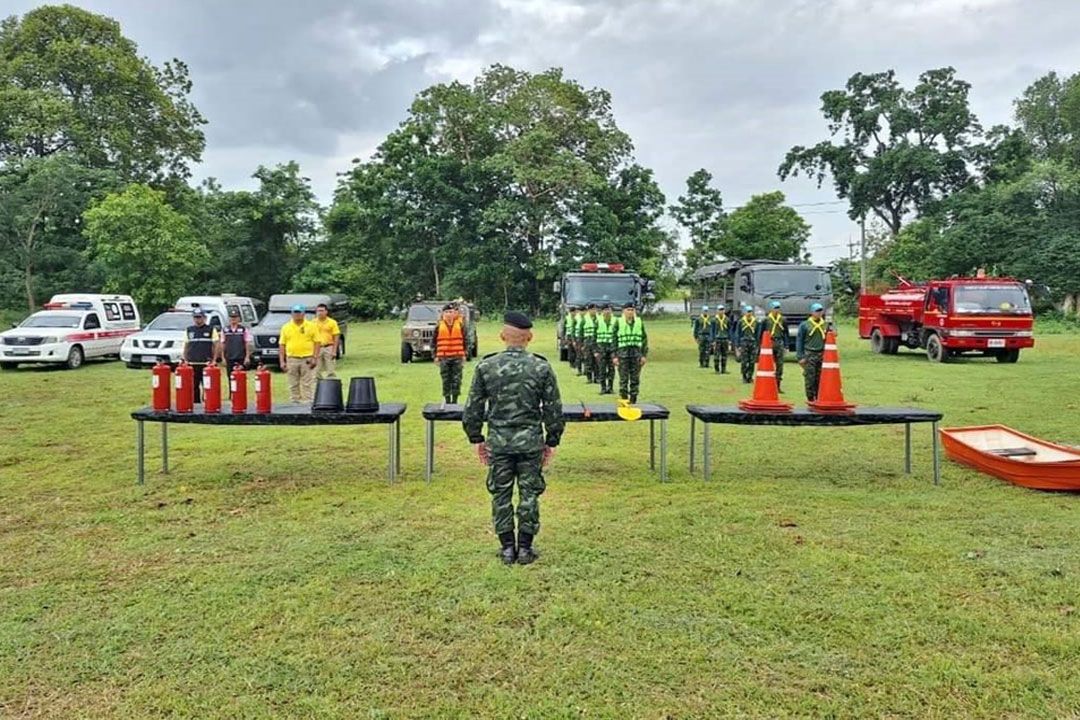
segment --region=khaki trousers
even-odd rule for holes
[[[320,348],[316,370],[317,378],[336,378],[336,363],[335,350],[333,346]]]
[[[298,357],[288,356],[287,361],[287,374],[290,402],[295,403],[313,403],[317,371],[310,363],[312,357]]]

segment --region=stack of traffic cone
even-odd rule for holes
[[[778,386],[776,381],[775,364],[772,347],[771,333],[765,332],[762,337],[762,345],[759,352],[758,364],[755,374],[755,381],[752,399],[739,401],[738,405],[740,409],[750,412],[790,412],[793,408],[792,404],[781,402],[778,396]]]
[[[811,409],[819,413],[845,414],[853,411],[856,405],[846,402],[843,396],[839,363],[839,359],[834,331],[830,330],[826,335],[822,365],[818,388],[817,399],[808,403]]]

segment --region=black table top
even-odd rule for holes
[[[807,408],[797,408],[787,413],[749,412],[734,406],[719,406],[689,405],[685,409],[697,419],[707,423],[759,425],[814,426],[852,426],[863,425],[920,423],[940,421],[943,416],[941,412],[912,408],[858,407],[850,414],[827,414],[817,413]]]
[[[406,411],[407,405],[402,403],[383,403],[376,412],[363,413],[329,412],[312,412],[311,406],[303,404],[273,404],[271,414],[257,414],[251,406],[244,414],[233,414],[229,403],[224,401],[221,414],[206,414],[202,405],[196,405],[193,413],[157,412],[147,407],[130,413],[134,420],[154,422],[225,425],[274,425],[289,426],[312,425],[336,425],[387,424],[397,421]]]
[[[600,422],[623,421],[617,414],[617,406],[612,403],[585,403],[584,409],[581,403],[563,403],[563,419],[567,422]],[[443,421],[462,421],[463,405],[453,404],[429,403],[422,409],[422,415],[426,420]],[[633,406],[642,410],[641,420],[663,420],[669,418],[671,412],[665,407],[657,404],[644,403]],[[586,407],[589,411],[586,418]]]

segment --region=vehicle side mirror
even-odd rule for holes
[[[746,293],[750,293],[751,289],[749,284],[744,282],[745,283],[741,283],[739,287],[741,291]]]
[[[559,281],[554,281],[553,284],[553,292],[557,293],[561,292],[561,282]]]
[[[19,326],[18,323],[12,322],[10,325],[13,330]]]

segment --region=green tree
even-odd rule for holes
[[[892,70],[870,74],[857,73],[848,80],[844,90],[829,90],[822,95],[822,109],[832,140],[823,141],[811,147],[795,146],[788,152],[778,171],[781,179],[804,173],[817,180],[819,187],[830,174],[838,196],[849,200],[849,216],[853,219],[873,215],[881,219],[895,236],[909,214],[930,211],[936,202],[970,183],[968,164],[972,144],[982,131],[968,104],[969,84],[956,78],[954,68],[948,67],[923,72],[913,89],[902,88]]]
[[[746,204],[733,211],[727,218],[722,231],[712,246],[718,255],[727,258],[761,258],[779,260],[806,260],[805,246],[810,234],[810,227],[794,208],[784,205],[785,197],[780,190],[753,196]]]
[[[117,21],[71,6],[42,6],[20,17],[12,16],[0,22],[0,159],[44,157],[63,152],[73,153],[84,166],[112,169],[126,180],[159,181],[167,176],[188,176],[188,162],[199,160],[205,141],[200,127],[205,121],[188,98],[192,87],[185,64],[175,59],[157,68],[138,54],[136,44],[123,36]]]
[[[1024,135],[1030,140],[1037,154],[1046,159],[1069,162],[1073,167],[1080,165],[1080,72],[1062,80],[1055,72],[1051,72],[1031,84],[1014,104],[1016,118]]]
[[[723,208],[721,191],[711,187],[712,175],[704,169],[698,169],[687,178],[687,190],[670,209],[671,214],[689,236],[690,246],[686,253],[686,264],[689,270],[694,270],[716,260],[715,242],[722,229],[726,214]]]
[[[180,296],[190,291],[194,279],[209,259],[209,251],[195,237],[189,220],[166,204],[164,193],[140,184],[131,184],[123,192],[111,194],[84,213],[85,227],[89,255],[102,273],[105,291],[130,293],[144,312],[168,307]]]

